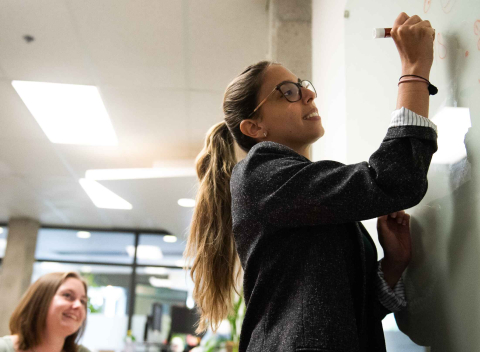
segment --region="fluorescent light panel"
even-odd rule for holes
[[[169,273],[169,269],[162,267],[145,267],[144,271],[145,271],[146,274],[155,275],[165,275]]]
[[[164,279],[156,278],[152,276],[152,277],[149,278],[149,282],[151,286],[156,287],[164,287],[169,288],[173,285],[173,281],[168,279]]]
[[[83,239],[87,239],[91,237],[91,233],[87,231],[78,231],[77,233],[77,237]]]
[[[51,142],[63,144],[96,145],[117,145],[117,138],[105,107],[96,86],[77,85],[26,81],[12,81],[12,85]]]
[[[164,242],[170,243],[174,243],[177,242],[177,237],[172,235],[165,235],[163,238]]]
[[[183,207],[194,207],[195,205],[195,201],[194,199],[182,198],[177,201],[178,205],[182,206]]]
[[[3,255],[5,251],[6,247],[6,243],[7,243],[6,239],[2,238],[0,238],[0,254],[2,254]]]
[[[139,259],[154,260],[158,260],[163,258],[163,254],[160,248],[161,247],[150,245],[139,245],[137,248],[137,258]],[[126,247],[127,254],[131,257],[133,257],[135,253],[135,247],[132,245],[130,245]]]
[[[80,179],[79,181],[81,185],[87,194],[93,202],[98,208],[115,209],[124,209],[128,210],[132,209],[132,205],[128,202],[105,187],[94,180]]]

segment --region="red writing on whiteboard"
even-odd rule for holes
[[[442,10],[446,13],[450,13],[453,7],[456,2],[456,0],[448,0],[445,4],[445,0],[441,0],[442,4]]]
[[[474,24],[474,31],[475,35],[480,35],[480,20],[476,20]]]
[[[429,11],[431,3],[431,0],[424,0],[424,12],[427,13]]]
[[[475,35],[480,35],[480,20],[476,20],[474,24],[473,25],[473,33],[475,33]],[[477,45],[477,49],[480,50],[480,39],[478,39]]]
[[[450,13],[452,9],[456,2],[456,0],[440,0],[441,2],[442,10],[446,13]],[[424,0],[424,13],[427,13],[429,10],[431,5],[431,1],[433,0]]]
[[[475,35],[480,35],[480,20],[476,20],[474,24],[474,31]],[[477,43],[477,47],[479,51],[480,49],[480,38]]]
[[[445,59],[447,55],[447,49],[445,43],[444,45],[444,40],[442,34],[440,33],[438,33],[436,37],[437,49],[438,54],[440,59]]]
[[[474,34],[478,36],[480,35],[480,20],[476,20],[474,23]],[[477,47],[479,51],[480,49],[480,38],[477,43]],[[478,79],[479,83],[480,83],[480,78],[479,81]]]

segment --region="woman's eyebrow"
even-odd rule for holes
[[[62,292],[66,292],[69,291],[67,292],[72,293],[76,295],[75,291],[71,289],[67,288],[65,289],[63,289]],[[84,295],[79,296],[82,298],[86,298],[84,299],[88,298]]]
[[[285,83],[295,83],[295,81],[289,80],[285,80],[283,81],[278,84],[277,83],[277,87],[282,84]]]

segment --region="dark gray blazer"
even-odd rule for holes
[[[359,221],[410,208],[420,202],[427,190],[427,173],[432,155],[437,149],[435,130],[427,127],[405,126],[391,128],[377,151],[370,157],[369,162],[347,165],[332,161],[312,162],[285,146],[272,142],[261,142],[253,147],[246,157],[234,167],[231,181],[233,231],[237,249],[244,272],[244,293],[247,307],[240,338],[240,351],[386,351],[381,321],[388,312],[377,300],[372,287],[366,287],[365,256],[363,236],[370,237]],[[346,267],[358,267],[359,289],[352,292]],[[357,255],[345,255],[345,248],[356,248]],[[356,311],[354,302],[360,302]]]

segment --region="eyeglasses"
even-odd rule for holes
[[[266,98],[262,100],[249,116],[249,117],[253,115],[267,100],[276,90],[280,91],[283,96],[291,103],[298,101],[302,99],[302,89],[300,88],[305,88],[309,90],[315,94],[315,97],[317,97],[316,91],[313,85],[310,81],[298,79],[297,83],[289,81],[285,81],[279,84],[268,94]]]

